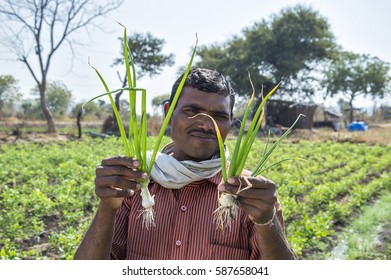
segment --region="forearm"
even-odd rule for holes
[[[82,241],[74,256],[74,259],[85,260],[109,259],[114,229],[115,216],[116,210],[110,209],[105,209],[105,206],[100,205],[94,218],[92,223],[89,228]]]
[[[266,225],[255,225],[258,245],[260,250],[262,259],[271,260],[292,260],[296,259],[296,256],[291,249],[279,221],[278,221],[277,217],[274,217],[272,226]]]

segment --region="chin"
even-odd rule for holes
[[[188,155],[192,158],[190,159],[196,161],[201,161],[208,160],[213,156],[215,152],[211,153],[206,153],[198,154]]]

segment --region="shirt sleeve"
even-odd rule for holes
[[[125,198],[121,206],[117,211],[115,218],[115,223],[114,232],[111,251],[110,255],[110,259],[118,260],[122,260],[126,259],[127,246],[128,224],[128,220],[130,209],[130,204],[131,198]]]

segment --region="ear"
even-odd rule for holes
[[[164,112],[164,116],[165,118],[167,114],[169,109],[170,105],[169,101],[165,101],[167,102],[164,102],[163,106]],[[171,120],[170,118],[168,125],[170,126],[171,124]]]
[[[170,104],[169,101],[165,101],[167,102],[164,102],[163,106],[164,112],[164,116],[166,116],[168,112]]]

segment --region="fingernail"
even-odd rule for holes
[[[146,173],[142,173],[141,176],[142,179],[147,179],[148,175]]]
[[[136,187],[139,191],[141,189],[141,185],[142,184],[138,183],[137,182]]]
[[[134,167],[136,167],[140,166],[140,162],[138,161],[134,161],[133,164]]]
[[[233,178],[229,178],[227,182],[230,184],[234,184],[235,183],[235,179]]]

